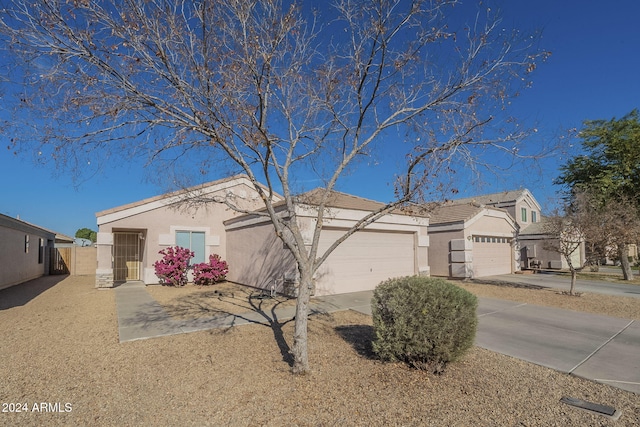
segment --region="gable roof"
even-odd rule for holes
[[[461,204],[443,205],[437,208],[431,213],[430,220],[430,226],[434,226],[468,221],[480,214],[484,212],[498,212],[505,215],[513,221],[515,222],[511,217],[511,215],[503,209],[486,206],[481,206],[477,204],[468,203]]]
[[[522,236],[539,235],[545,235],[549,234],[545,230],[545,219],[543,216],[539,222],[531,223],[521,230],[519,234]]]
[[[451,223],[463,221],[463,222],[477,215],[482,209],[479,205],[468,203],[465,204],[443,205],[435,209],[430,216],[430,225],[434,225]]]
[[[325,205],[326,208],[331,208],[355,211],[372,212],[383,208],[388,204],[333,190],[331,190]],[[317,188],[294,197],[294,204],[299,207],[301,205],[314,206],[318,205],[326,190],[322,188]],[[262,207],[253,213],[249,213],[224,221],[225,226],[229,226],[249,220],[254,219],[258,221],[268,221],[268,218],[262,215],[268,208]],[[389,213],[408,217],[421,218],[428,218],[428,215],[418,212],[414,212],[410,209],[405,210],[395,209]],[[281,200],[273,204],[274,209],[278,209],[282,212],[286,206],[286,200]]]
[[[327,198],[326,207],[358,210],[367,211],[374,211],[382,208],[387,204],[368,199],[332,190]],[[296,198],[296,202],[311,205],[318,205],[326,190],[321,188],[317,188],[300,195]]]
[[[239,174],[233,176],[210,182],[148,198],[135,202],[105,210],[95,213],[98,220],[98,225],[132,215],[171,205],[180,202],[182,196],[191,192],[202,192],[208,190],[213,192],[242,183],[251,188],[253,188],[248,176],[244,174]],[[281,199],[280,194],[274,193],[274,195],[277,199]],[[268,190],[266,186],[261,186],[266,190]]]
[[[62,234],[56,233],[55,236],[55,243],[75,243],[75,238]]]
[[[540,209],[540,206],[529,190],[525,188],[525,189],[507,191],[458,199],[452,201],[451,203],[456,204],[475,203],[483,205],[489,205],[498,207],[502,207],[514,205],[519,200],[529,196],[531,200],[535,203],[537,208]]]
[[[333,190],[331,190],[325,206],[328,208],[333,208],[355,210],[370,212],[376,211],[385,207],[387,203],[377,201]],[[326,190],[322,188],[316,188],[300,195],[296,197],[294,202],[314,206],[318,205]],[[390,213],[392,214],[419,217],[428,217],[428,215],[422,213],[415,209],[406,209],[395,208]],[[284,205],[284,202],[279,203]]]

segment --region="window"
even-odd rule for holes
[[[176,245],[182,247],[189,249],[195,253],[194,257],[190,261],[191,265],[205,262],[205,232],[183,231],[176,231]]]
[[[41,238],[39,238],[39,246],[38,259],[38,263],[41,264],[44,262],[44,240]]]
[[[29,235],[25,235],[25,245],[24,247],[25,253],[29,253]]]
[[[527,211],[525,207],[521,208],[521,219],[523,222],[527,222]]]
[[[533,211],[531,213],[531,222],[533,223],[537,222],[537,212]]]

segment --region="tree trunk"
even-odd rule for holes
[[[299,267],[300,277],[300,282],[298,290],[294,328],[294,340],[292,348],[293,363],[292,372],[295,374],[305,374],[309,372],[308,349],[308,339],[307,337],[309,302],[313,286],[311,269]]]
[[[571,279],[570,290],[569,294],[573,296],[577,277],[577,273],[575,268],[571,268]]]
[[[628,258],[628,244],[624,244],[620,245],[619,256],[624,280],[633,280],[633,272],[631,268],[631,265]]]

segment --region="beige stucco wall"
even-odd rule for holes
[[[359,291],[365,282],[369,289],[373,289],[380,281],[398,275],[429,274],[429,263],[427,226],[428,220],[424,218],[414,220],[407,217],[389,216],[371,225],[350,240],[343,242],[336,252],[332,253],[316,273],[315,279],[315,295],[321,295]],[[254,216],[247,216],[237,221],[227,222],[227,254],[230,270],[229,279],[247,285],[267,289],[274,283],[278,292],[282,292],[286,286],[285,282],[297,279],[297,267],[294,258],[276,235],[272,224],[267,220],[261,220]],[[331,217],[325,220],[328,227],[324,229],[321,235],[320,250],[325,249],[364,213],[333,208]],[[410,247],[406,250],[410,267],[394,270],[392,265],[375,265],[376,257],[380,257],[381,249],[390,241],[384,238],[391,236],[395,244],[407,243]],[[310,245],[314,226],[313,210],[299,209],[297,218],[298,223],[306,242]],[[354,259],[352,271],[344,271],[345,258]],[[367,245],[352,245],[354,241],[362,242],[364,235]],[[363,271],[363,277],[354,278],[353,272]],[[404,235],[405,239],[395,239],[394,233]],[[330,270],[338,274],[327,274]]]
[[[429,253],[429,262],[432,276],[438,276],[449,277],[451,274],[450,265],[451,267],[450,252],[450,241],[456,239],[464,239],[464,234],[463,230],[451,230],[453,231],[438,232],[430,231],[430,245],[428,249]]]
[[[507,210],[520,226],[522,229],[532,223],[532,212],[536,212],[537,220],[536,222],[540,222],[541,218],[541,213],[539,209],[534,202],[528,196],[518,201],[515,206],[507,209]],[[527,217],[526,221],[522,221],[522,208],[525,208],[527,212]]]
[[[516,232],[514,222],[503,213],[492,210],[487,210],[464,223],[445,224],[441,226],[436,225],[429,228],[430,243],[429,250],[429,261],[432,275],[436,276],[455,277],[472,275],[474,271],[478,271],[477,261],[472,258],[473,236],[482,236],[503,237],[515,240]],[[515,261],[518,257],[516,244],[513,244],[509,258],[504,261],[509,263],[509,273],[518,269]],[[456,263],[452,262],[451,241],[465,242],[466,250],[458,251]],[[457,264],[462,262],[468,264],[466,267]]]
[[[2,266],[0,269],[0,289],[5,288],[40,277],[48,273],[48,260],[50,248],[46,246],[53,246],[53,235],[49,235],[28,229],[18,230],[8,227],[0,226],[0,262]],[[40,264],[39,262],[40,250],[39,246],[40,242],[39,239],[43,239],[44,248]],[[29,242],[28,252],[25,252],[25,236],[28,236]]]
[[[273,285],[277,292],[284,293],[285,280],[294,281],[296,276],[296,263],[290,252],[285,247],[283,243],[277,236],[271,222],[263,222],[263,223],[235,229],[227,230],[227,261],[229,265],[228,279],[235,282],[258,288],[270,290]]]
[[[521,247],[527,248],[526,253],[528,259],[522,259],[522,268],[532,268],[528,263],[534,258],[541,262],[541,268],[546,269],[568,269],[568,264],[564,257],[560,253],[546,247],[551,239],[529,237],[520,240]],[[572,262],[575,268],[581,267],[585,259],[585,246],[584,243],[572,254]],[[552,242],[554,246],[558,242]]]
[[[514,238],[515,236],[515,229],[511,223],[506,218],[484,215],[469,225],[465,231],[465,237],[477,235],[496,236]]]
[[[99,226],[99,233],[112,233],[120,231],[140,232],[144,240],[141,243],[142,280],[146,283],[157,283],[154,279],[155,274],[153,267],[154,262],[160,259],[159,251],[175,244],[175,237],[176,231],[205,231],[205,261],[210,254],[217,253],[225,260],[225,235],[222,221],[234,214],[221,205],[215,205],[206,209],[201,209],[197,211],[185,212],[169,207],[156,209]]]
[[[114,232],[132,232],[140,234],[140,256],[141,260],[140,279],[147,284],[159,283],[153,265],[160,258],[159,251],[176,244],[176,231],[196,231],[205,233],[205,263],[211,254],[217,254],[227,261],[227,238],[223,222],[240,214],[223,204],[212,202],[197,209],[193,208],[170,206],[160,206],[154,209],[133,208],[114,215],[104,215],[98,230],[96,284],[99,288],[113,286],[114,251],[113,236]],[[245,194],[254,190],[243,184],[226,186],[221,192],[241,192]],[[243,208],[258,209],[263,202],[256,198],[245,201]],[[121,216],[113,221],[103,222],[111,216]]]
[[[95,275],[96,269],[96,263],[97,249],[92,246],[83,247],[75,246],[72,248],[71,265],[69,267],[71,275]]]

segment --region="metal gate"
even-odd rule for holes
[[[114,235],[114,281],[133,281],[140,280],[140,237],[139,233],[125,232],[116,232]]]

